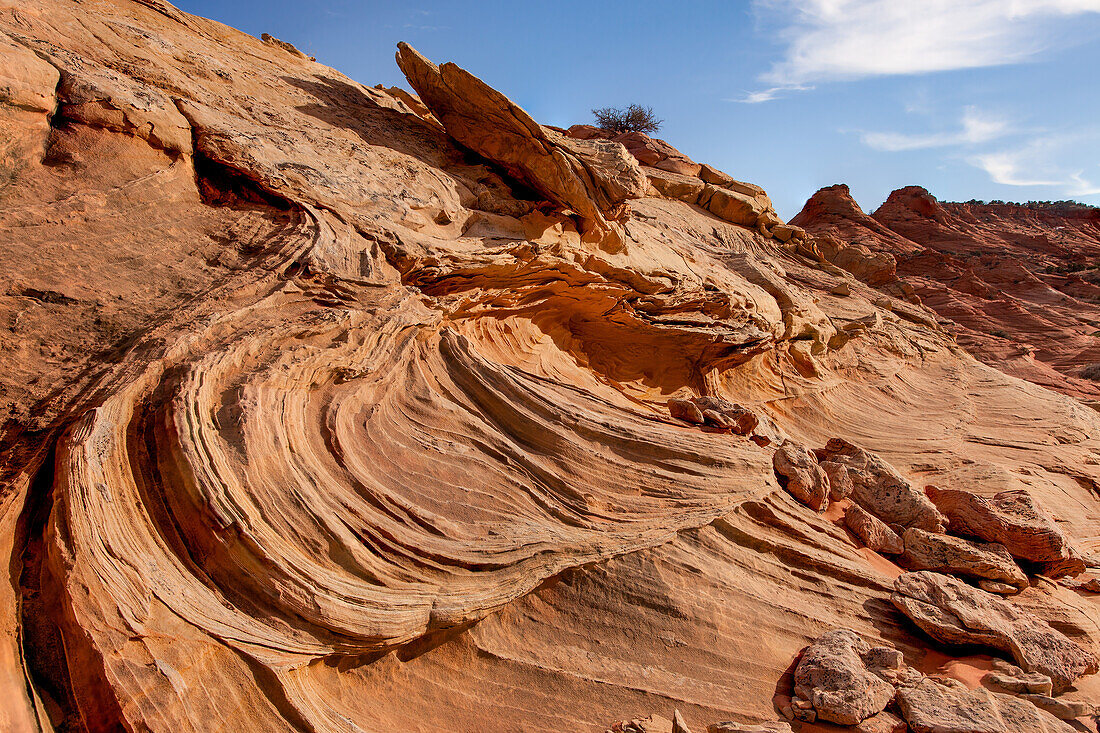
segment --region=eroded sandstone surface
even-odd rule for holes
[[[848,529],[843,516],[854,505],[899,539],[908,527],[941,534],[953,523],[923,491],[926,484],[991,497],[1026,490],[1079,564],[1073,582],[1086,588],[1100,536],[1100,419],[1084,382],[1047,383],[998,359],[975,359],[928,289],[899,281],[912,240],[867,216],[865,238],[781,221],[763,190],[643,136],[620,140],[545,127],[471,72],[398,49],[413,91],[367,87],[307,58],[286,41],[260,40],[155,0],[0,3],[0,251],[4,252],[0,541],[6,576],[0,593],[0,729],[19,731],[604,731],[616,721],[704,730],[786,730],[808,725],[792,713],[793,675],[805,647],[840,627],[931,676],[981,679],[890,603],[899,567]],[[1100,697],[1092,660],[1100,649],[1097,597],[1053,582],[1029,565],[1028,586],[1012,597],[1002,641],[1039,629],[1057,635],[1067,663],[1050,669],[1078,700]],[[896,730],[908,709],[914,730],[946,718],[918,700],[967,695],[1015,720],[1058,720],[1029,702],[925,685],[900,702],[894,680],[878,688],[861,730]],[[1079,335],[1085,315],[1067,325],[1053,285],[1070,292],[1069,276],[1037,277],[1027,312]],[[774,455],[789,440],[810,470],[812,508],[782,488]]]

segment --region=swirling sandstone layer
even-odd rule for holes
[[[577,141],[541,125],[468,73],[400,51],[422,98],[363,86],[274,42],[264,42],[156,1],[59,3],[34,0],[0,8],[1,247],[5,257],[3,389],[6,393],[0,535],[8,575],[0,593],[0,714],[10,730],[166,731],[603,730],[611,721],[678,707],[693,727],[724,719],[776,720],[773,698],[801,647],[840,625],[934,667],[931,643],[890,604],[897,567],[858,543],[838,515],[814,513],[779,488],[771,456],[782,437],[819,446],[837,436],[876,453],[913,483],[992,493],[1026,487],[1084,555],[1099,545],[1100,417],[1077,400],[1005,374],[968,356],[923,306],[897,301],[815,257],[802,231],[779,222],[762,191],[703,167],[707,180],[638,165],[617,143]],[[1011,599],[1090,651],[1100,650],[1100,612],[1092,598],[1042,580]],[[704,395],[753,409],[770,436],[739,436],[674,420],[665,401]],[[525,139],[503,150],[488,144],[501,124]],[[460,86],[461,110],[437,83]]]

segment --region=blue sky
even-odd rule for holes
[[[1100,205],[1100,0],[753,0],[721,2],[613,2],[558,0],[553,3],[414,0],[382,3],[344,0],[176,0],[180,8],[253,33],[270,32],[362,83],[408,86],[393,61],[395,44],[404,39],[434,61],[453,61],[498,88],[543,123],[565,126],[591,120],[590,108],[646,103],[666,122],[658,135],[699,162],[707,162],[738,178],[765,186],[783,217],[792,217],[815,189],[846,182],[865,211],[874,209],[894,188],[922,184],[942,200],[997,199],[1014,201],[1067,199]]]

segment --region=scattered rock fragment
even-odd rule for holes
[[[883,712],[866,719],[855,726],[851,728],[852,733],[905,733],[908,729],[906,722],[892,713],[884,710]]]
[[[995,691],[1016,694],[1026,693],[1042,695],[1052,695],[1052,682],[1049,676],[1039,673],[1028,673],[1012,665],[1012,671],[990,671],[980,680],[984,686]]]
[[[303,59],[307,58],[305,54],[298,49],[292,44],[274,37],[267,33],[262,33],[261,39],[264,43],[278,47],[291,54]]]
[[[1027,578],[1004,546],[997,543],[980,543],[944,534],[936,534],[912,527],[905,530],[903,537],[905,551],[901,559],[904,566],[916,570],[929,570],[987,580],[1001,585],[990,585],[991,589],[1007,588],[1007,593],[1015,593],[1028,586]]]
[[[792,706],[795,717],[806,722],[822,720],[843,725],[854,725],[883,711],[894,696],[893,681],[903,667],[900,653],[888,647],[873,647],[852,630],[836,629],[821,636],[805,650],[795,670]]]
[[[720,429],[729,430],[738,435],[746,435],[752,433],[760,422],[752,411],[742,406],[722,399],[708,396],[689,399],[671,398],[666,403],[672,417],[697,425],[706,424]]]
[[[1008,601],[968,585],[948,575],[927,571],[904,573],[896,579],[891,599],[895,606],[932,637],[946,644],[977,644],[989,646],[1010,653],[1024,670],[1049,675],[1055,691],[1065,689],[1081,676],[1097,672],[1100,662],[1093,653],[1084,649],[1042,620],[1018,608]]]
[[[900,524],[904,526],[912,526],[934,532],[942,532],[945,525],[944,518],[928,498],[922,493],[916,490],[887,463],[878,456],[838,437],[829,440],[825,448],[815,452],[819,460],[836,462],[846,466],[853,483],[851,498],[856,503],[888,524]]]
[[[674,709],[672,724],[672,733],[691,733],[689,728],[678,709]]]
[[[1097,715],[1098,708],[1090,702],[1061,698],[1055,698],[1048,695],[1029,693],[1019,694],[1020,699],[1028,701],[1040,709],[1062,720],[1069,721],[1084,717]]]
[[[905,549],[902,538],[886,524],[866,511],[856,504],[852,504],[845,511],[845,524],[860,540],[869,549],[884,554],[901,554]]]
[[[747,723],[741,723],[726,721],[708,725],[707,729],[708,733],[791,733],[792,731],[790,724],[783,722]]]
[[[815,511],[822,511],[827,507],[829,490],[828,478],[819,465],[813,453],[803,446],[786,439],[773,455],[773,468],[782,486],[798,500]]]
[[[1035,500],[1027,491],[1019,489],[1000,492],[988,498],[961,489],[945,489],[929,486],[925,491],[932,503],[949,519],[951,532],[1002,544],[1014,558],[1045,563],[1071,558],[1071,552],[1067,539],[1052,519],[1039,506]]]
[[[758,419],[752,411],[740,405],[710,396],[704,396],[693,399],[695,403],[702,412],[707,423],[723,429],[728,429],[739,435],[745,435],[750,433],[758,426]]]
[[[613,724],[610,730],[614,733],[669,733],[673,727],[673,722],[659,715],[654,714],[643,718],[634,719],[629,721],[620,721]]]

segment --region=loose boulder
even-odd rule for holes
[[[1020,489],[1000,492],[988,498],[961,489],[945,489],[929,486],[925,491],[929,499],[948,519],[952,533],[970,536],[1003,545],[1013,557],[1034,562],[1046,563],[1071,558],[1071,551],[1067,539],[1050,516],[1045,513],[1027,491]]]
[[[1052,715],[1016,697],[997,694],[985,689],[971,690],[956,680],[925,677],[915,684],[899,686],[897,693],[898,706],[912,733],[1070,733],[1075,730]]]
[[[1029,586],[1027,578],[1003,545],[996,543],[980,543],[944,534],[935,534],[911,527],[904,531],[904,553],[900,561],[905,567],[916,570],[928,570],[993,581],[1008,588],[1009,592],[1017,592]]]
[[[852,503],[845,511],[845,524],[860,540],[869,549],[884,554],[900,554],[905,550],[902,538],[886,524],[857,505]]]
[[[893,683],[903,666],[900,653],[889,647],[873,647],[855,632],[847,629],[836,629],[821,636],[805,650],[795,670],[792,709],[796,718],[809,722],[822,720],[842,725],[854,725],[883,711],[894,696]]]
[[[839,438],[830,439],[825,448],[815,452],[821,461],[830,461],[846,466],[853,485],[851,496],[853,501],[888,524],[899,524],[907,527],[911,526],[933,532],[942,532],[945,525],[944,517],[924,494],[912,487],[893,467],[876,455]]]
[[[896,579],[891,601],[921,629],[942,643],[960,645],[985,645],[1009,653],[1024,670],[1049,675],[1055,692],[1066,688],[1083,675],[1095,673],[1100,667],[1100,660],[1091,652],[1084,649],[1044,621],[1018,608],[1007,600],[970,586],[948,575],[927,571],[904,573]]]
[[[822,469],[830,479],[830,500],[837,501],[846,498],[852,493],[854,486],[850,475],[846,466],[842,464],[831,461],[825,461],[820,463]]]
[[[803,446],[786,439],[773,455],[773,468],[782,486],[798,500],[815,511],[823,511],[828,505],[829,479],[819,465],[813,453]]]

